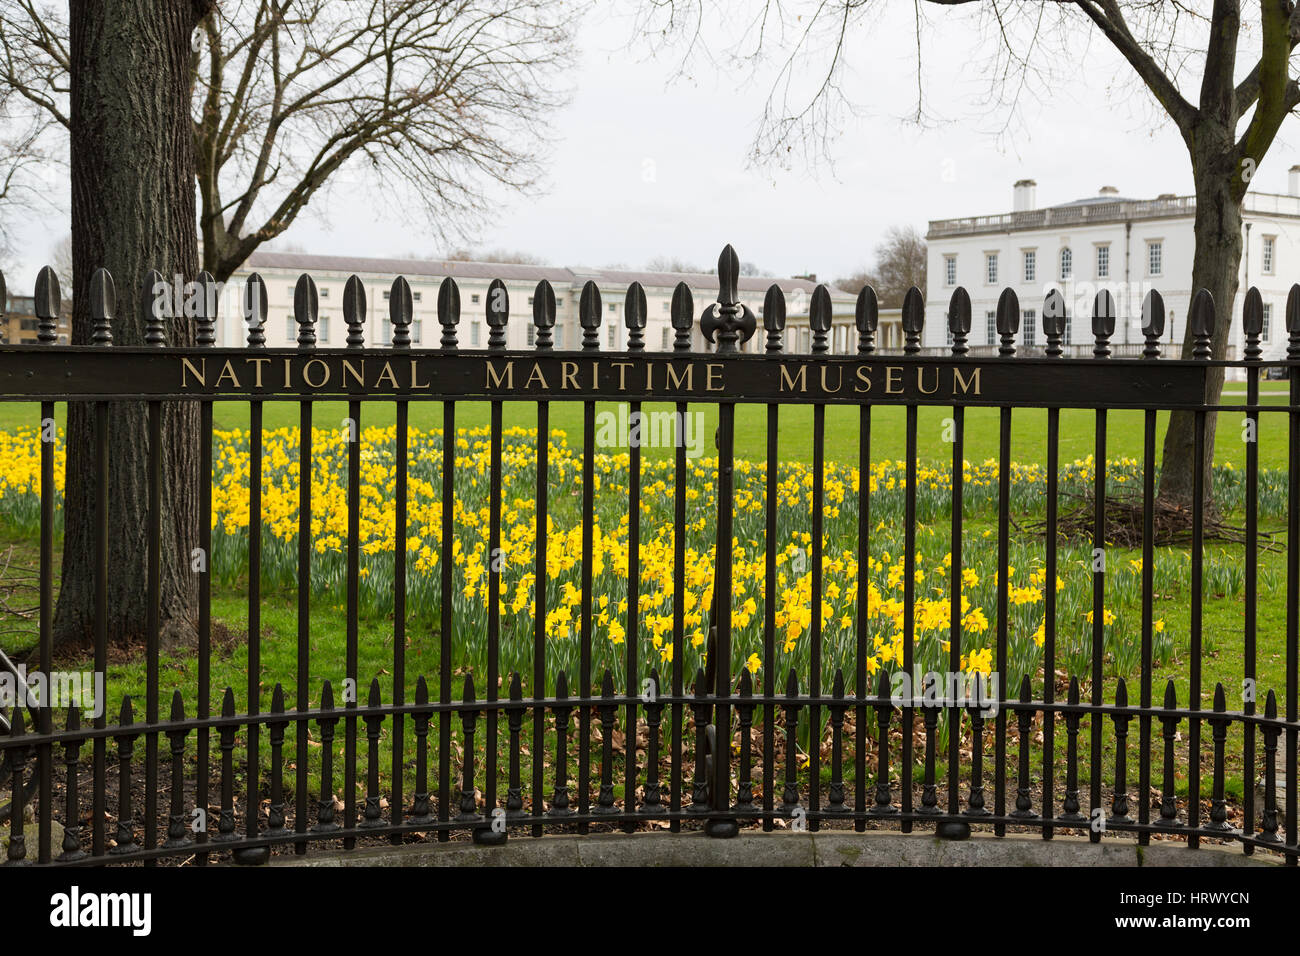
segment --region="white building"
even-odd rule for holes
[[[442,330],[437,317],[438,286],[447,275],[457,280],[462,312],[457,331],[459,348],[487,348],[487,290],[492,279],[501,278],[509,295],[508,349],[525,349],[534,346],[532,300],[539,280],[550,281],[558,303],[553,347],[574,350],[581,348],[583,332],[577,319],[581,290],[588,280],[596,282],[602,299],[601,350],[625,350],[628,333],[624,322],[625,295],[632,281],[641,282],[647,298],[647,317],[644,340],[647,351],[671,350],[675,334],[670,323],[670,302],[677,282],[685,281],[692,291],[695,317],[692,350],[707,351],[697,318],[717,297],[717,275],[664,273],[457,261],[366,258],[259,251],[232,277],[224,292],[217,344],[239,346],[246,339],[239,304],[246,278],[257,271],[267,286],[269,316],[265,332],[267,347],[294,347],[298,334],[293,307],[295,283],[303,272],[312,275],[319,293],[318,347],[344,348],[348,332],[342,315],[344,285],[354,273],[365,283],[368,311],[364,333],[367,345],[389,345],[392,336],[388,307],[389,291],[395,276],[405,276],[412,290],[414,317],[411,333],[413,347],[438,348]],[[766,345],[761,313],[766,290],[775,282],[785,292],[787,308],[786,351],[809,352],[811,344],[807,313],[816,278],[740,277],[739,297],[758,318],[758,330],[743,350],[760,353]],[[835,327],[831,334],[832,352],[855,352],[858,342],[853,325],[855,295],[831,288]],[[898,312],[882,313],[877,341],[898,338]]]
[[[1045,207],[1036,204],[1036,182],[1024,179],[1014,185],[1011,213],[929,222],[925,346],[941,348],[949,343],[946,315],[953,288],[964,285],[972,301],[972,329],[969,342],[977,354],[998,342],[994,320],[998,296],[1006,286],[1015,289],[1023,315],[1016,347],[1038,349],[1044,345],[1040,314],[1046,293],[1056,287],[1065,295],[1069,319],[1066,354],[1090,355],[1092,301],[1102,287],[1115,297],[1117,319],[1111,354],[1118,356],[1138,355],[1142,347],[1141,306],[1145,294],[1153,288],[1163,296],[1167,311],[1162,354],[1177,357],[1181,348],[1192,291],[1195,197],[1168,194],[1145,200],[1122,197],[1114,187],[1103,187],[1097,196]],[[1244,206],[1244,248],[1238,294],[1233,305],[1228,359],[1241,357],[1244,346],[1241,319],[1243,299],[1251,285],[1259,288],[1264,304],[1264,358],[1282,358],[1286,348],[1285,303],[1290,285],[1300,277],[1300,165],[1290,170],[1289,195],[1248,192]]]

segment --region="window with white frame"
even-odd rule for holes
[[[945,285],[949,287],[955,286],[956,282],[956,255],[944,255],[945,281]]]
[[[1158,276],[1162,275],[1163,263],[1163,244],[1161,240],[1153,240],[1147,242],[1147,272],[1149,276]]]
[[[470,324],[470,343],[472,347],[479,347],[481,339],[481,323],[473,320]]]
[[[1109,278],[1110,254],[1110,248],[1109,244],[1100,244],[1096,246],[1096,274],[1097,278]]]
[[[986,344],[991,345],[997,344],[998,339],[997,335],[996,316],[996,310],[986,311]]]
[[[1071,248],[1067,246],[1061,249],[1059,258],[1060,272],[1060,280],[1066,280],[1071,279],[1073,274],[1073,257]]]
[[[1022,342],[1025,347],[1036,347],[1036,310],[1032,309],[1022,310]]]
[[[1266,343],[1270,341],[1271,337],[1271,317],[1272,307],[1271,303],[1264,303],[1262,307],[1262,322],[1261,341]]]
[[[422,320],[417,319],[412,322],[412,340],[414,344],[421,344],[422,340]]]
[[[661,330],[661,350],[666,351],[670,349],[670,327],[666,325]]]
[[[330,327],[329,316],[323,314],[319,316],[317,328],[318,328],[317,337],[319,343],[326,344],[329,342],[329,331]]]
[[[995,285],[998,281],[998,253],[993,252],[991,253],[986,253],[986,283],[990,285]]]
[[[608,347],[611,349],[616,349],[618,345],[618,326],[612,323],[608,325],[607,337]]]
[[[291,315],[286,318],[285,332],[286,340],[291,344],[296,341],[297,325],[295,318]]]
[[[1023,281],[1028,282],[1032,282],[1036,281],[1036,250],[1024,250],[1023,255]]]
[[[1275,236],[1264,236],[1262,242],[1261,268],[1263,273],[1269,275],[1274,274],[1275,256]]]

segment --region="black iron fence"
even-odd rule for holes
[[[878,352],[876,295],[865,288],[857,300],[857,355],[828,355],[831,303],[823,287],[811,299],[812,354],[784,351],[784,297],[774,285],[759,318],[737,300],[738,259],[729,246],[719,261],[720,297],[699,315],[684,284],[672,299],[673,352],[645,351],[646,294],[634,283],[623,302],[627,350],[600,350],[601,301],[593,283],[581,293],[582,349],[553,350],[554,292],[542,281],[532,298],[535,349],[505,349],[509,302],[499,281],[486,296],[487,349],[459,347],[460,292],[449,278],[438,294],[439,349],[411,348],[412,294],[401,277],[390,289],[391,348],[364,346],[365,287],[354,276],[345,293],[346,349],[316,349],[317,287],[304,274],[296,288],[297,349],[265,349],[266,289],[254,275],[243,292],[248,349],[214,348],[214,309],[198,308],[198,347],[168,348],[163,307],[149,315],[145,348],[112,346],[112,280],[102,269],[93,280],[94,345],[51,348],[60,304],[53,273],[43,272],[36,295],[42,345],[0,348],[0,400],[40,403],[39,422],[53,420],[56,402],[87,402],[95,409],[99,591],[95,673],[107,672],[108,422],[120,402],[148,403],[150,607],[159,604],[162,403],[197,402],[202,481],[198,549],[212,554],[213,405],[234,402],[250,407],[247,691],[209,686],[214,652],[211,567],[199,574],[198,673],[166,700],[159,685],[159,614],[151,614],[144,696],[89,719],[73,707],[10,706],[0,741],[11,800],[9,862],[25,859],[24,804],[34,805],[39,862],[95,863],[186,858],[264,862],[272,848],[470,836],[482,844],[570,829],[700,828],[724,838],[742,826],[925,830],[960,839],[976,827],[1090,834],[1225,840],[1297,858],[1297,635],[1300,630],[1300,285],[1287,303],[1289,397],[1278,405],[1260,401],[1262,308],[1254,290],[1245,299],[1246,359],[1211,361],[1214,303],[1201,292],[1189,313],[1197,348],[1191,361],[1160,357],[1165,310],[1156,292],[1144,304],[1142,358],[1112,357],[1113,301],[1098,294],[1091,358],[1062,358],[1066,313],[1060,293],[1049,293],[1042,309],[1043,356],[1015,357],[1020,305],[1008,289],[997,308],[998,355],[970,355],[971,300],[959,287],[950,300],[948,354],[922,353],[922,296],[912,289],[903,308],[903,354]],[[1284,524],[1285,584],[1261,594],[1258,443],[1245,446],[1241,677],[1246,692],[1202,680],[1206,476],[1196,473],[1188,533],[1186,696],[1156,678],[1155,562],[1156,416],[1172,410],[1194,415],[1197,458],[1205,448],[1207,415],[1240,412],[1256,429],[1285,428],[1288,439]],[[394,404],[394,540],[407,539],[410,404],[442,403],[441,482],[420,493],[442,498],[433,608],[407,606],[413,571],[406,546],[393,548],[391,665],[365,673],[359,668],[361,442],[347,445],[345,651],[338,680],[311,687],[313,615],[312,408],[323,400],[346,400],[354,425],[366,401]],[[681,417],[700,406],[716,409],[716,486],[702,515],[695,467],[680,442],[671,457],[671,620],[661,645],[642,612],[643,449],[628,443],[626,608],[602,610],[593,592],[597,402],[670,403]],[[488,555],[502,547],[504,402],[529,402],[537,422],[529,634],[503,628],[500,567],[485,567],[486,621],[482,634],[467,634],[454,614],[458,406],[489,402],[486,528]],[[951,587],[943,660],[958,689],[943,691],[918,670],[918,414],[933,405],[952,416],[948,581],[963,581],[963,554],[995,547],[998,572],[986,667],[971,667],[973,640],[960,586]],[[270,674],[262,661],[263,403],[288,400],[300,405],[296,668]],[[1135,648],[1137,691],[1107,677],[1107,412],[1141,414],[1140,624],[1124,640]],[[1041,666],[1007,687],[1012,591],[1008,561],[1014,524],[1011,458],[1012,418],[1022,409],[1046,409]],[[1095,409],[1091,511],[1091,643],[1085,667],[1074,668],[1057,654],[1062,410]],[[784,581],[777,513],[784,463],[777,451],[783,407],[812,406],[806,618],[796,629],[809,650],[804,672],[778,668],[788,623],[776,600]],[[900,648],[883,669],[875,652],[884,624],[871,608],[873,411],[901,406],[906,452],[902,470]],[[766,457],[752,505],[762,512],[763,601],[750,612],[733,606],[737,406],[766,408]],[[548,635],[548,504],[572,498],[581,526],[575,667],[556,668]],[[842,505],[854,521],[858,591],[842,666],[828,672],[824,634],[824,521]],[[997,410],[996,512],[977,541],[966,537],[965,412],[975,407]],[[55,448],[41,443],[39,652],[28,681],[48,684],[54,652]],[[707,643],[691,658],[685,528],[703,517],[714,545]],[[858,477],[832,509],[825,487],[828,408],[857,408]],[[582,403],[581,473],[557,476],[548,464],[551,403]],[[407,651],[411,611],[430,613],[437,673],[414,675]],[[1246,403],[1207,405],[1206,380],[1216,366],[1244,370]],[[598,672],[593,619],[622,614],[615,667]],[[757,664],[734,652],[733,623],[741,613],[761,621]],[[528,650],[532,671],[502,672],[503,643]],[[1257,686],[1260,647],[1278,660],[1279,686]],[[1285,627],[1257,623],[1260,599],[1285,605]],[[459,642],[482,640],[481,667],[456,664]],[[1238,780],[1240,815],[1228,820],[1229,767]],[[715,352],[691,353],[691,331],[697,320]],[[743,355],[737,346],[761,331],[765,351]],[[51,845],[52,820],[64,826],[62,845]],[[262,684],[276,682],[264,710]]]

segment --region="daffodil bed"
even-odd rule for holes
[[[454,538],[445,549],[441,539],[441,430],[413,430],[410,435],[409,506],[407,529],[409,633],[430,642],[440,614],[439,561],[453,561],[453,664],[458,671],[483,672],[487,654],[489,436],[486,429],[461,429],[456,436]],[[903,652],[904,462],[885,460],[870,469],[870,564],[860,576],[856,558],[860,479],[857,468],[832,462],[825,465],[821,679],[826,688],[839,668],[852,689],[860,579],[866,584],[869,676],[900,666]],[[768,674],[782,690],[791,669],[806,683],[810,664],[812,469],[799,461],[779,465],[774,656],[763,660],[766,465],[741,460],[735,474],[732,604],[733,658],[752,672],[759,687]],[[501,671],[531,674],[534,612],[536,431],[508,428],[502,440]],[[557,430],[549,436],[546,609],[547,673],[574,672],[580,654],[581,460]],[[627,640],[629,457],[597,453],[595,463],[593,667],[622,674]],[[916,616],[914,653],[918,670],[943,670],[947,667],[951,604],[950,468],[923,464],[918,471],[915,565]],[[674,463],[658,457],[642,462],[638,659],[644,676],[672,663]],[[962,668],[987,673],[992,666],[996,612],[997,462],[987,461],[963,467],[966,532],[961,561]],[[361,433],[361,615],[374,624],[392,617],[394,587],[395,429],[375,427]],[[264,593],[272,604],[297,589],[298,431],[283,427],[263,434]],[[339,609],[345,586],[347,443],[344,431],[313,432],[312,579],[316,599]],[[684,668],[688,679],[702,663],[713,585],[716,459],[688,462]],[[230,429],[214,436],[213,567],[220,588],[239,589],[248,568],[249,433]],[[1045,542],[1016,532],[1010,546],[1007,688],[1041,671],[1044,639]],[[1057,552],[1057,667],[1069,674],[1088,675],[1091,652],[1091,543],[1062,541]],[[1111,560],[1106,579],[1106,675],[1130,676],[1137,670],[1141,558],[1128,554]],[[38,444],[32,429],[0,433],[0,515],[18,527],[34,527],[38,519]],[[1166,664],[1175,653],[1176,637],[1158,609],[1163,600],[1185,601],[1190,556],[1185,549],[1161,548],[1155,555],[1155,660]],[[1016,526],[1041,513],[1046,476],[1042,466],[1011,465],[1011,518]],[[1238,554],[1207,549],[1206,594],[1236,599],[1245,579]],[[1285,504],[1285,476],[1265,470],[1260,479],[1261,519],[1277,525]],[[1245,484],[1231,467],[1215,471],[1215,497],[1225,512],[1241,506]],[[1094,480],[1089,457],[1066,465],[1058,476],[1063,491],[1085,492]],[[1140,484],[1140,464],[1123,459],[1107,463],[1111,489]],[[1262,568],[1261,602],[1277,593],[1275,568]]]
[[[463,429],[456,436],[454,539],[446,552],[440,541],[442,433],[432,428],[410,433],[408,556],[407,700],[419,674],[437,675],[441,561],[453,562],[453,670],[480,678],[486,672],[489,438],[486,429]],[[783,461],[778,470],[775,653],[764,660],[766,468],[762,462],[738,460],[735,474],[732,617],[734,666],[749,668],[757,691],[767,685],[783,693],[791,670],[805,689],[810,676],[812,470],[804,461]],[[1002,683],[1012,695],[1025,674],[1042,693],[1045,588],[1057,589],[1057,696],[1070,675],[1086,678],[1091,669],[1092,543],[1059,541],[1057,580],[1047,582],[1043,538],[1016,530],[1042,515],[1046,475],[1041,465],[1012,465],[1007,666]],[[277,681],[295,699],[293,622],[297,573],[297,431],[268,429],[263,439],[263,711]],[[393,427],[362,431],[360,685],[391,686],[395,475]],[[313,432],[313,625],[310,699],[318,701],[321,680],[343,677],[347,442],[338,430]],[[574,684],[581,642],[582,460],[559,430],[549,436],[546,614],[548,695],[562,669]],[[536,431],[511,428],[504,434],[500,670],[523,674],[525,694],[532,674]],[[598,680],[607,667],[621,693],[628,645],[628,455],[595,455],[593,672]],[[847,464],[825,466],[821,680],[824,691],[842,669],[848,693],[854,692],[859,567],[856,560],[861,475]],[[864,569],[870,685],[899,668],[903,649],[904,462],[884,459],[870,469],[870,566]],[[674,473],[671,459],[648,456],[642,465],[638,659],[641,680],[657,667],[665,679],[672,663]],[[987,674],[995,665],[998,467],[988,461],[965,464],[961,588],[963,670]],[[947,669],[953,579],[950,536],[951,472],[945,465],[921,464],[917,475],[915,664],[918,671]],[[241,630],[248,561],[249,434],[224,429],[216,434],[213,509],[214,612],[232,634]],[[688,464],[683,669],[687,684],[704,661],[707,610],[712,600],[716,460],[695,459]],[[1240,547],[1207,547],[1203,644],[1206,700],[1216,679],[1235,687],[1242,677],[1240,641],[1244,574]],[[1104,697],[1112,700],[1116,681],[1139,673],[1140,555],[1129,549],[1109,548],[1104,600]],[[1155,552],[1155,687],[1172,677],[1182,703],[1187,693],[1189,554],[1185,548],[1160,548]],[[39,523],[39,443],[32,428],[0,434],[0,514],[8,540],[32,538]],[[1264,553],[1260,565],[1260,687],[1280,686],[1284,598],[1282,558]],[[1286,503],[1285,473],[1265,469],[1259,479],[1261,527],[1279,528]],[[195,700],[192,653],[182,651],[162,662],[162,693],[180,689],[190,714]],[[109,710],[114,713],[122,695],[143,693],[143,667],[118,663],[109,670]],[[1224,513],[1239,513],[1245,497],[1241,473],[1224,466],[1213,475],[1216,499]],[[242,684],[242,651],[224,644],[213,661],[214,689]],[[1093,462],[1086,458],[1067,464],[1058,475],[1063,492],[1085,493],[1093,484]],[[1139,462],[1120,458],[1107,463],[1109,488],[1124,494],[1142,479]],[[1229,774],[1240,772],[1239,742],[1229,746]],[[56,481],[62,491],[63,441],[57,446]],[[318,785],[319,756],[312,751],[312,788]],[[800,727],[800,750],[810,749],[809,728]],[[1241,780],[1229,777],[1229,794],[1240,793]],[[941,766],[947,723],[941,721]]]

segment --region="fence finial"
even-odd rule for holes
[[[858,294],[855,306],[855,323],[858,333],[858,343],[857,350],[859,354],[872,354],[875,350],[875,336],[878,326],[879,314],[877,294],[872,286],[865,284]]]
[[[343,309],[344,319],[348,332],[346,340],[346,347],[356,349],[363,348],[365,344],[364,332],[367,315],[367,302],[364,284],[356,274],[350,276],[345,285],[343,296]]]
[[[408,349],[411,344],[410,332],[413,319],[413,297],[408,281],[402,276],[397,276],[391,284],[389,302],[390,321],[393,331],[391,346],[396,349]]]
[[[594,281],[588,280],[584,285],[580,294],[579,311],[579,321],[583,330],[582,347],[583,351],[598,350],[599,346],[599,335],[598,331],[601,323],[601,298],[599,289]]]
[[[57,323],[62,305],[59,281],[57,275],[49,265],[43,267],[38,274],[35,287],[34,310],[38,318],[38,332],[37,339],[40,344],[54,344],[57,340]]]
[[[265,283],[259,273],[253,273],[246,279],[243,305],[245,322],[247,329],[247,343],[249,347],[262,348],[266,345],[265,330],[269,312],[268,294]]]
[[[489,329],[488,348],[493,351],[505,350],[506,344],[506,328],[509,316],[509,295],[505,284],[499,277],[490,283],[487,291],[486,320]]]
[[[1194,340],[1192,358],[1197,359],[1209,359],[1212,355],[1211,341],[1215,324],[1215,304],[1211,293],[1206,288],[1197,291],[1193,298],[1189,312],[1189,321]]]
[[[773,283],[768,289],[765,295],[763,310],[763,322],[766,333],[765,352],[770,353],[780,353],[783,348],[783,333],[786,323],[786,305],[784,293],[779,284]]]
[[[756,318],[748,307],[738,301],[739,259],[733,247],[729,244],[724,247],[718,261],[719,293],[717,302],[709,306],[701,317],[701,330],[708,342],[716,343],[718,354],[736,353],[739,345],[748,341],[753,335],[757,326]]]
[[[670,307],[671,323],[674,329],[673,351],[689,351],[691,347],[691,331],[694,319],[693,297],[689,286],[684,282],[679,282],[674,290]]]
[[[166,343],[164,320],[172,316],[169,288],[158,270],[150,270],[143,279],[140,296],[141,323],[144,329],[144,345],[163,347]]]
[[[2,269],[0,269],[0,318],[4,317],[8,305],[6,280]]]
[[[1159,358],[1161,353],[1160,340],[1164,333],[1166,313],[1163,297],[1157,290],[1151,289],[1144,298],[1142,306],[1142,328],[1145,344],[1142,354],[1144,358],[1153,359]]]
[[[315,325],[317,321],[319,308],[319,299],[317,287],[311,276],[305,273],[299,277],[295,286],[294,301],[294,315],[299,329],[297,343],[300,349],[307,350],[314,349],[316,345]]]
[[[195,345],[200,346],[211,346],[216,344],[216,323],[218,308],[218,289],[216,281],[206,269],[198,274],[195,282],[199,303],[196,315],[196,332]]]
[[[915,354],[920,352],[924,320],[924,297],[917,287],[913,286],[908,289],[903,300],[901,322],[904,334],[904,354]]]
[[[1253,286],[1247,291],[1243,308],[1243,329],[1246,339],[1244,358],[1249,361],[1258,361],[1262,355],[1262,350],[1260,344],[1263,328],[1263,306],[1261,294],[1257,288]]]
[[[1042,312],[1042,327],[1046,341],[1045,355],[1052,358],[1061,357],[1063,353],[1063,341],[1069,319],[1064,297],[1059,289],[1053,288],[1045,296]]]
[[[812,330],[812,354],[823,354],[830,351],[828,336],[832,326],[832,304],[827,286],[820,284],[814,290],[809,307],[809,323]]]
[[[952,336],[952,354],[957,355],[963,355],[969,352],[967,341],[971,326],[971,303],[969,295],[964,287],[958,286],[954,291],[951,297],[948,311],[948,328]]]
[[[91,313],[93,325],[91,339],[91,344],[97,346],[108,346],[112,344],[112,325],[116,311],[116,298],[115,285],[111,275],[107,269],[101,267],[94,272],[91,279],[90,290]]]
[[[644,331],[647,320],[647,301],[643,286],[635,280],[629,287],[625,296],[624,311],[625,325],[629,332],[627,344],[627,351],[643,351],[645,347],[644,342]]]
[[[437,303],[438,320],[442,330],[440,345],[443,352],[454,353],[458,351],[456,327],[460,320],[460,296],[458,287],[454,279],[448,276],[440,284]]]
[[[533,320],[536,331],[535,345],[540,350],[549,350],[553,349],[552,331],[556,322],[556,299],[554,291],[548,280],[542,279],[536,286],[533,301]]]
[[[1286,304],[1285,322],[1288,333],[1288,339],[1287,359],[1300,359],[1300,284],[1293,284],[1288,293]]]
[[[1015,338],[1019,330],[1020,312],[1018,298],[1013,289],[1006,288],[1000,295],[996,309],[995,325],[1000,338],[998,354],[1005,357],[1014,356],[1016,352]]]
[[[1095,293],[1092,320],[1092,329],[1095,339],[1093,354],[1097,358],[1108,358],[1111,354],[1109,340],[1115,330],[1115,301],[1109,290],[1102,289]]]

